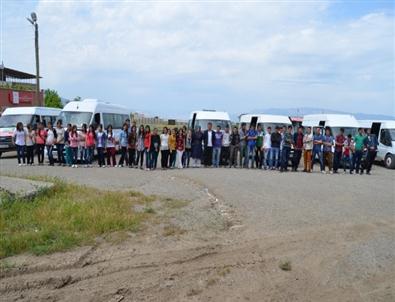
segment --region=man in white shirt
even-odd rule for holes
[[[264,137],[263,147],[264,149],[264,170],[267,170],[268,166],[271,167],[272,165],[271,160],[272,162],[271,151],[271,126],[267,127],[267,131]]]
[[[230,152],[230,134],[231,136],[229,125],[226,125],[225,130],[223,134],[222,144],[221,157],[221,165],[226,166],[230,165],[229,164]]]

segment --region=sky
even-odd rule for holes
[[[271,108],[285,108],[316,107],[343,111],[395,115],[394,16],[394,1],[349,0],[345,1],[258,1],[183,1],[179,0],[163,1],[48,1],[0,0],[1,32],[0,58],[7,67],[35,73],[34,48],[34,30],[25,18],[33,11],[37,12],[40,34],[40,65],[43,89],[55,89],[63,98],[72,99],[77,96],[84,98],[95,98],[123,105],[134,111],[167,117],[187,118],[190,111],[204,109],[226,110],[232,114],[255,112]]]

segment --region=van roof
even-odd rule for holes
[[[129,115],[130,110],[125,107],[116,104],[112,104],[108,102],[104,102],[96,99],[85,99],[82,101],[72,101],[66,104],[62,111],[89,112],[99,112],[114,113],[125,114]]]
[[[31,115],[35,114],[40,115],[53,115],[58,116],[61,111],[62,110],[57,108],[43,107],[10,107],[5,110],[2,115]]]
[[[289,125],[292,123],[291,122],[288,116],[279,115],[259,114],[244,114],[240,116],[240,123],[250,123],[253,116],[254,117],[258,117],[258,119],[257,123],[272,123]]]
[[[205,120],[219,120],[230,121],[230,117],[228,113],[223,111],[215,111],[211,110],[209,111],[203,110],[201,111],[195,111],[191,112],[190,119],[193,119],[194,114],[196,114],[196,119]]]
[[[303,118],[303,126],[310,126],[312,127],[319,126],[320,121],[325,121],[325,126],[334,127],[352,127],[356,128],[360,127],[359,123],[358,122],[354,116],[349,114],[313,114],[309,115],[305,115]]]
[[[381,127],[383,128],[390,129],[395,129],[395,120],[358,120],[358,121],[362,127],[367,127],[367,128],[371,127],[372,123],[381,123]]]

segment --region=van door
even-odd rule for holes
[[[251,119],[250,123],[250,127],[253,126],[256,128],[258,120],[258,116],[252,116]]]
[[[371,133],[376,135],[377,138],[379,138],[380,129],[381,127],[381,123],[375,123],[377,122],[373,123],[372,124],[371,129]]]
[[[101,121],[100,113],[95,113],[94,118],[94,125],[96,129],[99,125],[100,125]]]

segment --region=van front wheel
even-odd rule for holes
[[[386,155],[384,163],[385,163],[385,167],[389,169],[395,169],[395,159],[394,155],[390,154]]]

